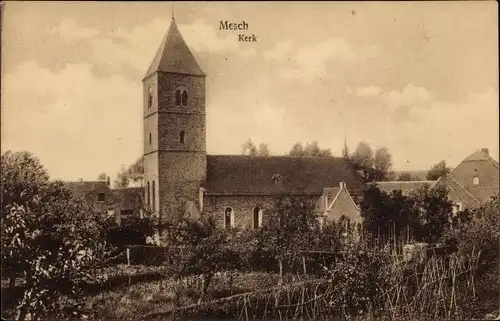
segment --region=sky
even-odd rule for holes
[[[393,157],[395,170],[424,170],[443,159],[452,167],[479,148],[488,148],[492,157],[499,160],[498,25],[497,1],[424,2],[258,2],[179,2],[174,5],[175,19],[181,33],[206,74],[207,118],[207,150],[209,154],[239,154],[243,143],[250,138],[256,144],[267,143],[272,154],[282,155],[288,152],[294,143],[317,141],[321,148],[330,148],[334,156],[340,156],[345,134],[351,152],[360,141],[366,141],[374,149],[386,146]],[[3,8],[2,31],[1,152],[27,150],[37,156],[53,178],[68,180],[84,179],[93,181],[101,171],[113,177],[122,165],[128,166],[142,154],[142,80],[171,21],[172,2],[7,2]],[[220,20],[232,22],[247,22],[249,27],[246,31],[219,30]],[[255,35],[258,42],[240,43],[237,34]]]

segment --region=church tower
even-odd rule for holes
[[[160,217],[160,222],[164,223],[179,215],[187,202],[193,202],[197,199],[200,186],[206,175],[206,134],[205,75],[181,35],[173,17],[170,26],[143,80],[144,130],[144,169],[145,197],[146,205]]]

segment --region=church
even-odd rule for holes
[[[159,215],[161,223],[187,213],[197,218],[201,213],[214,216],[222,227],[250,227],[257,228],[265,222],[266,211],[276,197],[283,194],[309,196],[317,201],[316,213],[322,218],[335,220],[344,216],[355,222],[361,222],[360,210],[356,203],[362,195],[364,183],[362,178],[344,157],[253,156],[233,155],[207,155],[206,146],[207,139],[206,118],[207,111],[205,81],[207,76],[199,65],[179,31],[173,17],[170,26],[143,80],[144,164],[145,202],[148,208]]]

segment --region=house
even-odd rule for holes
[[[490,156],[487,147],[476,151],[467,157],[448,175],[453,178],[456,182],[466,190],[481,204],[483,204],[488,201],[491,197],[499,192],[499,182],[500,176],[499,163]]]
[[[112,208],[114,203],[113,197],[108,177],[108,180],[104,181],[85,181],[81,180],[77,181],[72,181],[64,182],[64,186],[76,197],[84,197],[91,203],[95,206],[97,210],[102,212],[106,212]]]
[[[356,171],[345,158],[327,157],[251,156],[229,155],[206,155],[206,116],[207,110],[205,92],[206,76],[178,30],[176,22],[172,17],[171,25],[150,65],[143,80],[143,103],[145,204],[158,215],[161,222],[170,221],[187,212],[192,216],[197,216],[201,213],[214,216],[222,227],[259,227],[266,218],[266,213],[275,198],[283,194],[307,196],[316,201],[324,194],[324,189],[344,183],[337,201],[325,214],[332,218],[342,215],[338,211],[346,210],[355,217],[355,204],[347,199],[352,198],[360,200],[365,183]]]
[[[485,203],[493,196],[499,193],[499,163],[492,158],[489,154],[488,149],[484,148],[476,151],[467,157],[455,168],[446,176],[441,177],[435,181],[399,181],[377,182],[373,183],[381,190],[387,193],[397,190],[402,191],[402,194],[408,196],[411,192],[416,190],[427,184],[430,188],[434,188],[438,186],[446,186],[448,190],[448,196],[453,205],[453,211],[456,212],[466,210],[471,210],[480,206]]]
[[[361,223],[362,220],[360,208],[347,189],[345,182],[340,182],[339,187],[329,187],[323,189],[323,193],[316,203],[316,207],[315,211],[319,217],[325,220],[339,222],[344,217],[353,223]]]
[[[122,221],[133,216],[139,217],[142,215],[142,211],[144,202],[144,187],[128,187],[126,188],[120,188],[112,189],[113,199],[113,210],[118,224],[121,224]]]
[[[108,181],[84,181],[64,182],[65,187],[76,197],[84,197],[100,212],[104,214],[115,216],[117,223],[120,224],[122,220],[134,215],[140,215],[142,207],[144,195],[144,188],[136,187],[111,189],[108,177]]]

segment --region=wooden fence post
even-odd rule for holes
[[[308,276],[307,275],[306,266],[306,260],[305,255],[302,255],[302,261],[303,269],[304,277]]]

